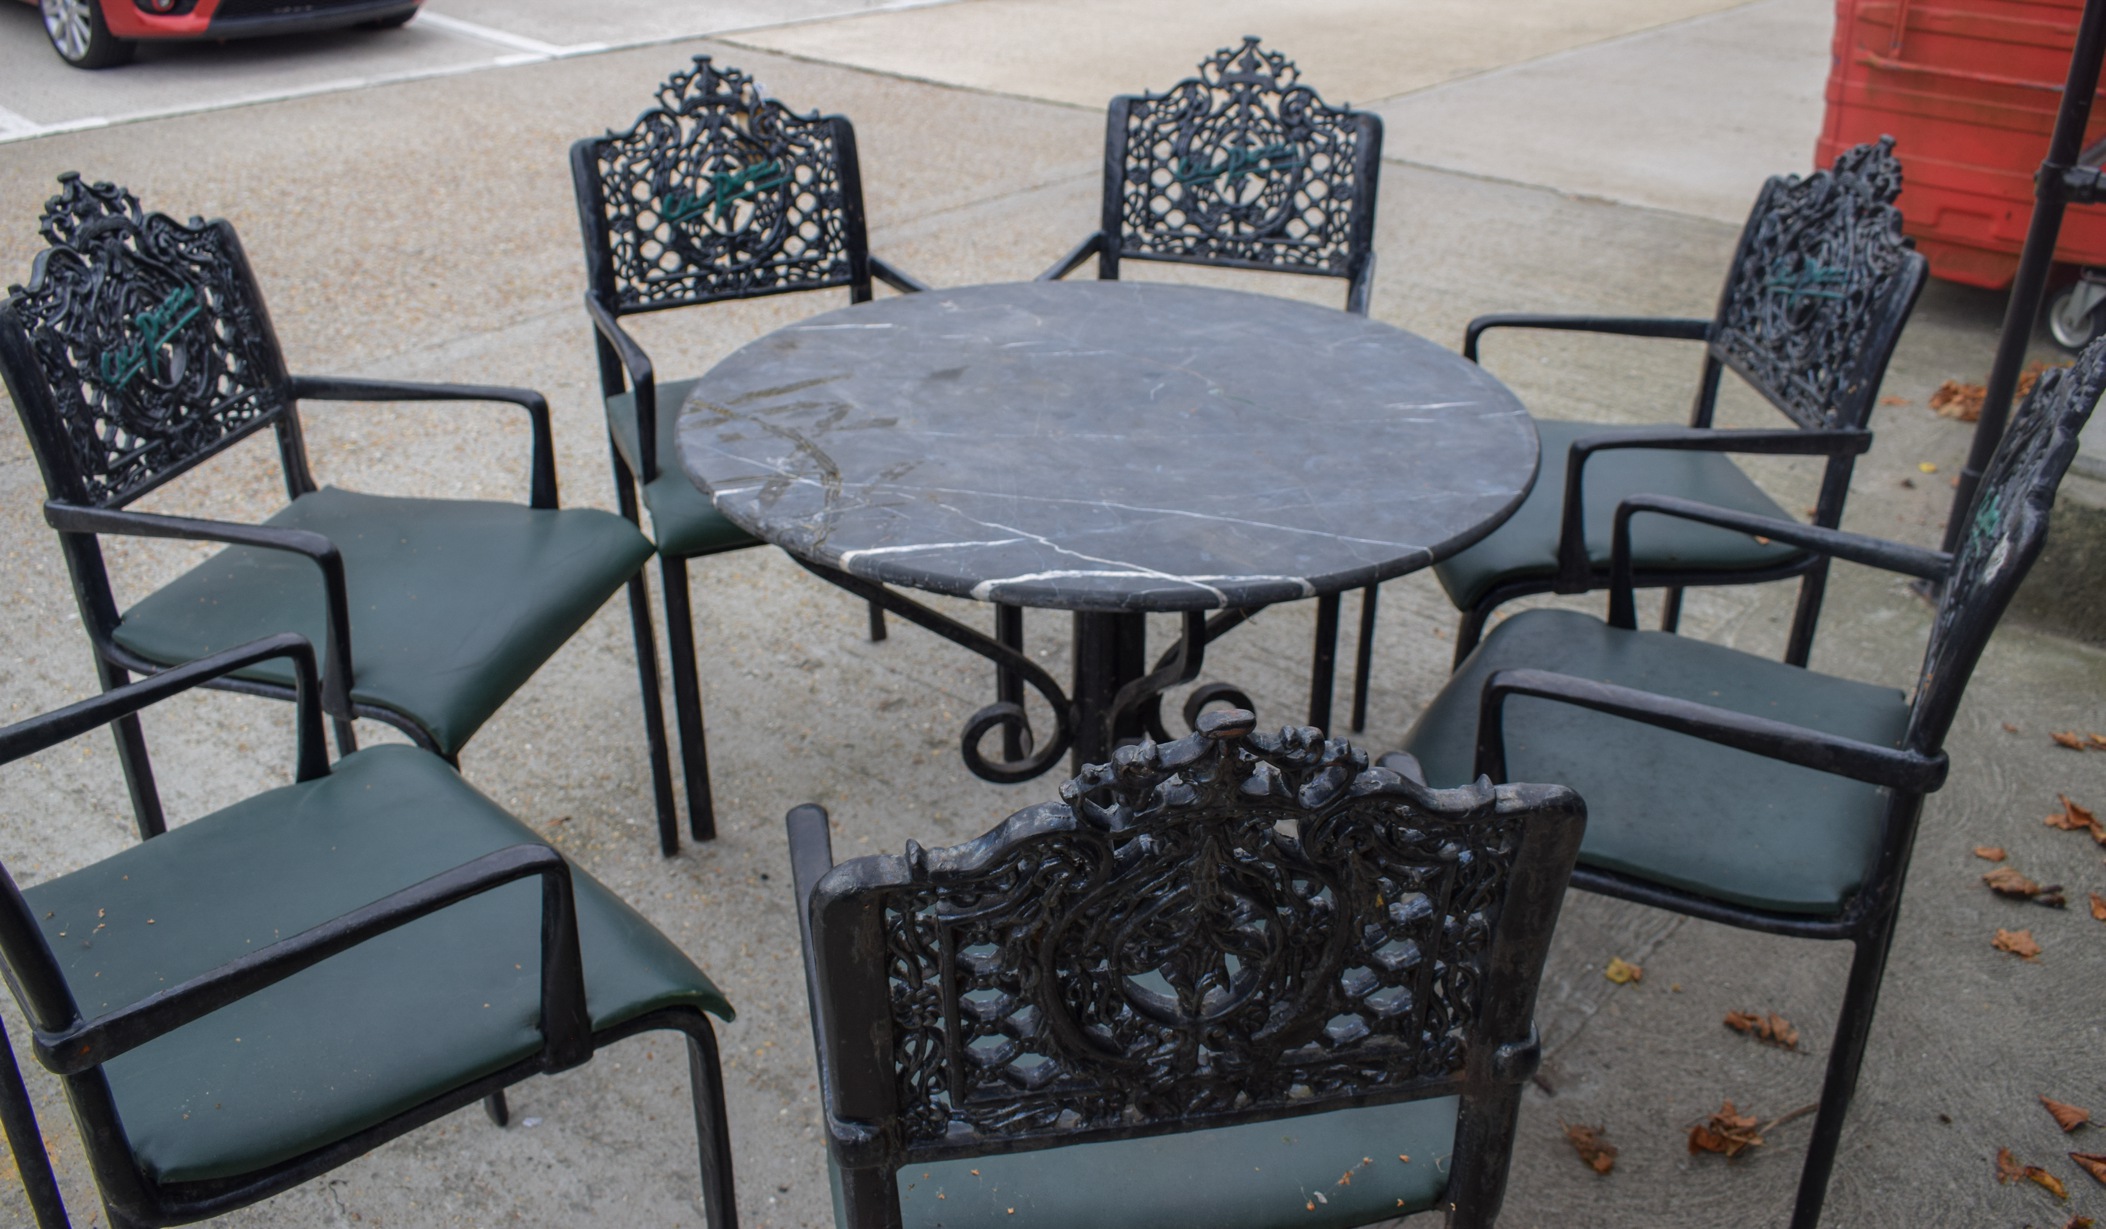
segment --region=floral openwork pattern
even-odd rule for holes
[[[1240,48],[1224,48],[1199,65],[1199,75],[1161,93],[1127,99],[1118,246],[1124,255],[1344,274],[1368,231],[1362,219],[1364,119],[1353,111],[1327,106],[1312,89],[1299,83],[1299,70],[1279,53],[1261,50],[1256,38],[1246,38]]]
[[[162,214],[144,214],[132,194],[110,183],[87,185],[68,173],[60,194],[48,201],[39,228],[51,246],[39,256],[29,285],[10,287],[9,304],[28,336],[57,415],[50,427],[67,455],[46,458],[47,464],[68,465],[77,496],[99,506],[119,506],[285,412],[291,403],[259,294],[249,279],[231,231],[221,223],[180,223]]]
[[[624,311],[686,305],[753,293],[850,284],[852,271],[840,131],[837,122],[819,115],[798,116],[764,94],[748,75],[698,56],[692,68],[676,73],[659,89],[659,105],[643,113],[627,133],[611,133],[597,143],[597,162],[619,306]]]
[[[1911,740],[1915,743],[1917,730],[1929,725],[1929,746],[1941,741],[1965,682],[1994,627],[2045,540],[2056,491],[2079,446],[2079,435],[2106,388],[2106,340],[2089,345],[2069,370],[2048,370],[2009,420],[2005,435],[1979,485],[1971,517],[1944,582],[1919,684]]]
[[[1254,735],[1248,712],[1213,715],[1188,739],[1126,747],[1063,787],[1065,803],[1031,809],[973,844],[934,852],[908,846],[908,883],[882,890],[899,1104],[910,1142],[935,1143],[965,1127],[983,1138],[1181,1120],[1452,1078],[1462,1071],[1500,902],[1519,846],[1519,821],[1497,813],[1491,790],[1430,791],[1367,764],[1365,754],[1308,728]]]
[[[1766,186],[1725,293],[1713,347],[1801,425],[1815,428],[1860,427],[1870,412],[1880,358],[1870,340],[1908,308],[1905,299],[1911,242],[1902,235],[1902,217],[1892,204],[1901,187],[1901,167],[1893,156],[1890,137],[1840,154],[1832,168],[1808,176],[1775,178]]]

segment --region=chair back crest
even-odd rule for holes
[[[70,172],[61,176],[62,191],[47,202],[39,229],[50,245],[36,260],[28,286],[10,286],[0,336],[0,361],[54,497],[105,507],[121,506],[288,412],[293,404],[282,359],[261,298],[233,230],[224,221],[180,223],[162,214],[145,214],[133,194],[111,183],[87,184]]]
[[[1812,428],[1862,428],[1869,416],[1880,378],[1927,273],[1927,263],[1902,233],[1902,215],[1893,205],[1903,179],[1890,136],[1844,151],[1830,168],[1804,177],[1780,176],[1768,180],[1747,222],[1716,318],[1711,350],[1801,426]]]
[[[1538,923],[1501,928],[1516,874],[1561,856],[1529,822],[1551,810],[1580,811],[1569,791],[1539,788],[1523,806],[1509,787],[1432,791],[1307,728],[1255,734],[1249,712],[1209,714],[1199,733],[1173,743],[1127,746],[1062,787],[1063,802],[1024,810],[973,843],[844,862],[818,883],[810,904],[821,991],[835,1036],[879,1040],[877,1066],[891,1068],[893,1119],[904,1155],[922,1157],[1140,1135],[1456,1092],[1476,1047],[1528,1035],[1536,973],[1579,832],[1571,824],[1563,871],[1527,896]],[[1486,995],[1494,969],[1527,969],[1528,985]],[[860,976],[870,992],[861,1008],[837,990]]]
[[[585,143],[589,164],[579,164],[581,203],[591,191],[587,175],[598,183],[586,220],[586,244],[594,259],[595,293],[618,314],[784,291],[868,283],[867,248],[852,130],[844,118],[794,114],[738,69],[716,66],[708,56],[696,56],[692,67],[674,73],[658,90],[658,105],[642,113],[630,129]]]
[[[2106,339],[2088,345],[2071,368],[2046,370],[2012,416],[1979,486],[1968,524],[1944,581],[1916,693],[1908,744],[1927,753],[1941,747],[1968,681],[1994,629],[2044,545],[2057,488],[2078,451],[2081,432],[2106,388]]]
[[[1300,83],[1298,68],[1278,52],[1263,50],[1256,37],[1246,37],[1239,48],[1223,48],[1198,66],[1198,74],[1163,92],[1115,99],[1111,113],[1113,164],[1119,179],[1106,184],[1104,233],[1122,257],[1250,267],[1353,277],[1370,252],[1381,132],[1379,117],[1325,104],[1313,89]]]

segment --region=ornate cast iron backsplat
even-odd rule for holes
[[[1902,216],[1892,203],[1901,189],[1901,167],[1893,156],[1891,137],[1844,152],[1830,169],[1807,176],[1775,178],[1766,186],[1724,292],[1713,349],[1804,427],[1861,427],[1874,393],[1871,336],[1886,325],[1880,306],[1907,268],[1912,242],[1902,235]]]
[[[835,122],[815,114],[801,117],[769,98],[747,74],[698,55],[692,68],[674,74],[659,88],[660,105],[643,113],[627,133],[609,133],[596,150],[619,307],[624,311],[683,305],[766,291],[850,284],[852,270],[843,200],[840,144]]]
[[[1971,517],[1944,581],[1919,683],[1910,739],[1911,745],[1940,746],[1962,690],[1995,625],[2044,542],[2057,487],[2078,450],[2080,434],[2106,388],[2106,340],[2087,346],[2070,370],[2047,370],[2012,418],[1978,490]],[[1940,685],[1940,680],[1957,680],[1956,685]]]
[[[8,300],[50,385],[61,443],[74,471],[62,480],[79,485],[73,496],[98,506],[119,506],[281,414],[292,403],[269,341],[269,325],[232,234],[223,225],[195,219],[185,225],[158,213],[144,215],[135,196],[111,183],[87,185],[72,173],[61,176],[62,191],[47,202],[39,229],[51,246],[38,257],[28,286],[11,286]]]
[[[1280,53],[1261,50],[1257,38],[1246,38],[1240,48],[1224,48],[1199,65],[1199,75],[1164,92],[1126,99],[1124,173],[1117,244],[1123,255],[1350,275],[1359,225],[1361,116],[1329,106],[1298,80],[1298,69]]]
[[[1204,717],[1201,732],[1173,743],[1130,745],[1063,786],[1065,804],[1032,808],[971,844],[931,852],[909,843],[901,884],[874,892],[887,952],[898,1100],[909,1148],[962,1137],[1014,1137],[1240,1114],[1322,1097],[1453,1081],[1462,1071],[1496,917],[1519,846],[1520,822],[1485,787],[1433,792],[1368,763],[1364,754],[1307,728],[1257,735],[1249,712],[1233,710]]]

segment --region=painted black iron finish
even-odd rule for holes
[[[185,1223],[240,1208],[296,1186],[463,1106],[483,1100],[502,1126],[502,1089],[533,1076],[582,1066],[602,1046],[647,1030],[681,1031],[689,1041],[703,1187],[710,1229],[735,1229],[736,1217],[727,1126],[713,1030],[700,1010],[670,1007],[594,1033],[587,1007],[569,865],[552,846],[520,844],[488,854],[93,1019],[84,1017],[13,876],[0,867],[0,957],[33,1033],[33,1051],[42,1065],[62,1077],[112,1229],[136,1229]],[[539,1052],[322,1148],[255,1172],[204,1181],[159,1183],[139,1166],[102,1070],[103,1064],[345,951],[452,905],[525,878],[542,884]],[[258,661],[285,657],[295,666],[296,781],[313,781],[329,774],[318,669],[311,644],[287,633],[177,666],[73,705],[0,729],[0,766],[48,749],[101,726],[128,719],[162,699],[218,680]],[[0,1035],[0,1120],[40,1229],[60,1229],[70,1223],[48,1163],[45,1145],[9,1042]]]
[[[1585,820],[1581,801],[1559,786],[1425,788],[1410,765],[1370,767],[1363,752],[1304,727],[1262,735],[1247,710],[1209,713],[1197,733],[1172,743],[1127,746],[1062,786],[1062,802],[1027,808],[967,845],[832,863],[825,811],[804,805],[787,817],[829,1145],[840,1174],[845,1226],[898,1226],[896,1171],[909,1164],[1153,1136],[1459,1093],[1462,1104],[1444,1204],[1452,1226],[1491,1225],[1502,1195],[1520,1090],[1539,1057],[1531,1016],[1542,961]]]
[[[1466,328],[1463,354],[1475,361],[1483,333],[1499,328],[1547,329],[1705,342],[1705,358],[1688,428],[1606,427],[1572,447],[1554,576],[1500,581],[1464,613],[1457,632],[1457,664],[1476,646],[1492,610],[1514,598],[1542,592],[1579,593],[1606,587],[1609,575],[1587,557],[1582,486],[1586,457],[1607,449],[1682,449],[1827,458],[1812,523],[1831,528],[1839,524],[1855,459],[1870,445],[1866,428],[1888,360],[1927,275],[1927,264],[1901,232],[1901,216],[1892,203],[1901,188],[1901,168],[1886,138],[1844,152],[1828,170],[1770,179],[1752,208],[1712,320],[1499,314],[1474,318]],[[1802,589],[1784,660],[1803,666],[1809,657],[1826,579],[1826,557],[1813,551],[1781,566],[1731,573],[1641,569],[1632,578],[1641,587],[1667,587],[1662,627],[1674,631],[1685,585],[1761,582],[1800,576]],[[1724,430],[1712,426],[1721,374],[1730,368],[1796,425],[1785,430]]]
[[[346,753],[355,746],[351,721],[367,717],[393,726],[426,749],[438,749],[412,715],[352,700],[350,623],[341,562],[328,539],[310,532],[128,511],[125,506],[262,429],[273,431],[288,500],[317,492],[297,412],[300,400],[491,402],[516,405],[527,413],[532,435],[527,506],[554,510],[558,492],[548,404],[538,392],[519,388],[299,376],[288,371],[253,271],[231,223],[145,213],[135,195],[112,183],[89,184],[71,172],[60,176],[61,192],[46,203],[38,228],[50,246],[36,258],[28,284],[11,286],[0,308],[0,371],[30,441],[47,489],[46,520],[57,531],[104,688],[165,668],[115,643],[119,614],[97,535],[112,534],[223,542],[302,554],[316,562],[324,588],[327,618],[320,700]],[[126,716],[113,726],[142,837],[158,834],[164,827],[138,723]],[[214,688],[291,699],[291,690],[268,682],[215,678]],[[655,654],[647,623],[638,629],[639,671],[655,678]],[[650,742],[655,766],[665,759],[662,736]],[[669,792],[660,811],[661,826],[672,822]]]
[[[1786,936],[1851,942],[1855,952],[1791,1224],[1797,1229],[1816,1227],[1868,1036],[1924,796],[1941,788],[1949,767],[1944,745],[1969,678],[1996,625],[2045,541],[2055,490],[2077,451],[2080,432],[2106,388],[2106,340],[2087,347],[2072,370],[2048,372],[2017,414],[1989,466],[1973,516],[1954,553],[1934,551],[1839,530],[1716,508],[1682,499],[1643,495],[1623,501],[1616,516],[1610,623],[1636,629],[1629,524],[1639,515],[1674,516],[1767,536],[1819,554],[1934,582],[1941,593],[1904,735],[1897,746],[1878,746],[1827,732],[1542,669],[1510,669],[1491,674],[1480,697],[1475,769],[1496,782],[1507,774],[1501,714],[1509,697],[1524,696],[1591,709],[1762,756],[1884,787],[1887,792],[1881,846],[1862,886],[1837,915],[1814,916],[1757,909],[1625,874],[1581,865],[1572,880],[1579,887],[1725,924]]]
[[[1009,662],[1022,658],[1007,607],[1036,606],[1077,611],[1073,729],[1076,764],[1104,759],[1119,740],[1161,731],[1156,684],[1119,702],[1121,689],[1151,672],[1139,638],[1143,612],[1246,612],[1214,623],[1208,640],[1269,603],[1319,598],[1319,648],[1335,628],[1338,592],[1429,565],[1488,534],[1521,500],[1535,477],[1535,428],[1510,393],[1480,369],[1409,333],[1347,314],[1270,297],[1162,284],[1098,281],[969,287],[858,305],[781,329],[729,356],[697,384],[679,428],[683,464],[728,518],[828,575],[996,602],[998,637],[939,632],[996,660],[1002,721],[1004,768],[968,751],[967,763],[988,780],[1024,780],[1058,761],[1016,708],[1024,685]],[[1311,725],[1329,724],[1328,676],[1311,689]],[[878,604],[934,628],[873,588],[850,586]],[[1180,642],[1194,672],[1204,643],[1188,634]],[[1117,712],[1101,742],[1096,714]]]
[[[789,292],[846,287],[852,303],[870,300],[875,278],[904,293],[925,289],[923,284],[869,252],[854,129],[844,116],[799,115],[765,94],[749,75],[701,56],[660,85],[657,102],[625,130],[574,143],[570,161],[589,278],[585,304],[595,335],[603,397],[631,396],[635,423],[633,455],[625,455],[623,431],[609,429],[610,450],[621,513],[640,525],[638,489],[659,478],[657,375],[649,355],[619,321],[630,315]],[[712,840],[715,830],[686,565],[690,557],[758,544],[739,540],[697,553],[676,553],[660,540],[660,564],[691,837]],[[648,628],[648,597],[641,577],[629,587],[633,623]],[[870,638],[886,635],[881,610],[870,608]],[[661,832],[663,853],[677,852],[677,831]],[[670,780],[657,783],[670,807]],[[655,677],[646,706],[658,704]]]

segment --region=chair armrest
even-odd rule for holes
[[[626,458],[641,482],[647,483],[657,478],[655,369],[652,362],[640,345],[620,324],[613,312],[589,293],[584,297],[588,314],[603,343],[614,351],[629,379],[638,429],[637,449],[639,456]],[[603,388],[603,394],[610,395],[620,390]]]
[[[869,264],[872,275],[901,293],[919,293],[931,289],[928,285],[885,260],[873,254],[869,258]]]
[[[1483,333],[1495,328],[1525,328],[1560,331],[1576,331],[1641,337],[1704,341],[1710,339],[1713,323],[1709,320],[1682,318],[1627,317],[1515,313],[1499,313],[1477,317],[1467,324],[1462,356],[1474,362],[1478,359],[1478,339]]]
[[[1776,455],[1860,455],[1869,449],[1873,436],[1865,430],[1761,429],[1722,429],[1703,427],[1635,427],[1607,430],[1573,441],[1566,458],[1566,476],[1557,559],[1557,593],[1581,593],[1588,589],[1592,576],[1585,543],[1583,472],[1587,461],[1595,452],[1625,449],[1673,450]]]
[[[813,950],[809,906],[814,887],[834,867],[826,809],[814,804],[803,804],[790,809],[785,819],[792,867],[793,898],[805,971],[810,1020],[821,1081],[822,1105],[831,1108],[831,1076],[824,1039],[826,1035],[815,954]]]
[[[1766,537],[1835,558],[1929,580],[1942,580],[1950,570],[1951,554],[1849,532],[1726,509],[1683,498],[1655,495],[1629,497],[1619,505],[1613,524],[1609,619],[1613,627],[1636,628],[1629,526],[1633,517],[1641,512],[1672,516]]]
[[[57,531],[218,542],[301,554],[313,560],[320,569],[325,592],[325,637],[322,655],[323,675],[319,698],[325,712],[348,721],[355,716],[351,706],[352,654],[348,608],[348,592],[341,555],[328,537],[312,531],[269,526],[246,525],[191,518],[65,504],[54,500],[45,504],[47,522]]]
[[[297,741],[296,781],[308,781],[328,774],[314,650],[305,638],[293,633],[281,633],[176,666],[79,702],[0,729],[0,765],[10,763],[137,712],[161,700],[263,660],[284,656],[293,662],[296,678]]]
[[[559,505],[549,406],[544,396],[533,390],[510,387],[375,380],[352,377],[292,377],[292,395],[301,399],[373,401],[377,402],[438,401],[478,401],[516,404],[526,410],[531,420],[532,440],[529,506],[539,509],[554,509]]]
[[[569,865],[552,846],[523,843],[492,852],[123,1007],[64,1029],[35,1032],[35,1048],[41,1063],[58,1074],[73,1075],[103,1063],[374,938],[457,903],[529,876],[542,879],[542,947],[541,1024],[545,1069],[558,1070],[583,1063],[591,1054],[590,1017],[586,1006]]]
[[[1875,785],[1919,793],[1934,792],[1944,781],[1949,764],[1943,752],[1929,758],[1908,750],[1872,744],[1789,723],[1613,684],[1533,668],[1498,670],[1487,679],[1480,696],[1475,770],[1499,783],[1506,779],[1502,708],[1508,696],[1519,695],[1568,704],[1658,727],[1765,757]]]
[[[1101,230],[1092,233],[1060,260],[1033,280],[1042,281],[1059,280],[1065,278],[1091,256],[1103,252],[1106,242],[1106,236]]]

